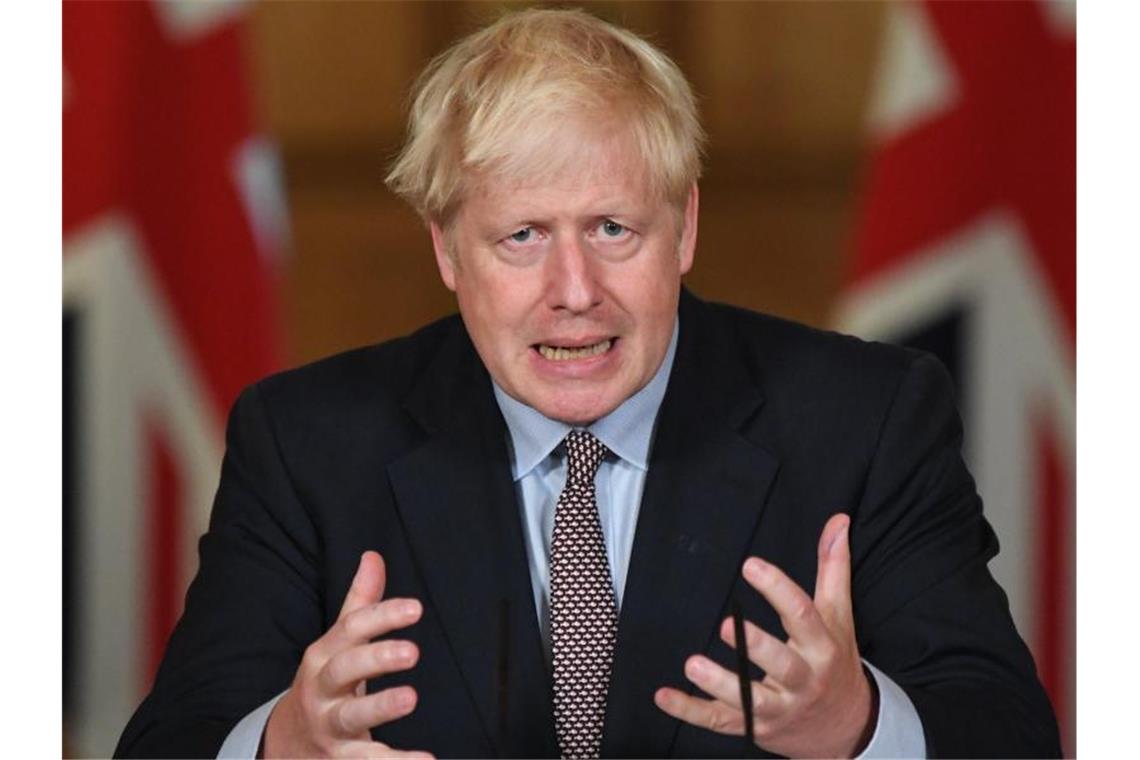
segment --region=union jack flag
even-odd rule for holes
[[[225,414],[242,386],[278,367],[275,291],[276,260],[284,245],[285,217],[273,146],[258,134],[250,96],[242,8],[233,2],[66,2],[63,7],[63,69],[64,595],[64,708],[66,753],[109,756],[124,724],[149,686],[196,564],[195,540],[204,531],[221,461]]]
[[[1076,51],[1073,2],[899,2],[889,6],[882,62],[871,117],[875,148],[866,183],[854,263],[837,319],[840,328],[863,336],[915,345],[938,353],[956,379],[966,429],[965,452],[1003,549],[990,567],[1009,595],[1013,615],[1034,656],[1059,718],[1066,755],[1075,749],[1075,441]]]

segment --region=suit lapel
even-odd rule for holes
[[[753,423],[764,401],[756,384],[702,304],[683,293],[678,351],[658,420],[621,611],[602,751],[605,756],[664,756],[670,752],[679,723],[655,708],[652,692],[665,684],[689,690],[681,670],[686,657],[709,647],[758,524],[780,463],[756,439]],[[388,476],[430,599],[492,747],[501,755],[558,755],[552,711],[551,683],[538,628],[516,494],[510,478],[505,428],[485,372],[464,333],[425,376],[405,406],[428,434],[423,444],[388,466]],[[499,659],[503,600],[507,600],[509,652],[505,727],[501,714]]]
[[[544,746],[548,755],[558,754],[553,725],[550,678],[543,656],[514,486],[510,478],[504,424],[492,394],[489,378],[464,335],[459,349],[448,353],[408,401],[407,409],[430,433],[424,444],[388,466],[388,473],[413,552],[448,643],[487,733],[488,741],[502,755],[515,755]],[[507,654],[505,698],[500,669],[505,645]]]
[[[669,752],[679,723],[659,710],[653,702],[653,691],[664,685],[690,689],[681,669],[688,655],[706,650],[715,634],[778,469],[778,460],[751,438],[751,422],[763,401],[755,382],[718,329],[707,324],[705,308],[685,293],[682,302],[679,346],[667,392],[659,416],[619,623],[618,641],[608,702],[603,756],[664,756]]]

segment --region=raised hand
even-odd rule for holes
[[[751,556],[743,565],[743,578],[769,601],[778,614],[789,639],[782,641],[749,622],[744,625],[749,659],[765,671],[765,679],[751,684],[756,744],[766,750],[787,756],[852,757],[863,749],[877,718],[872,689],[861,663],[855,637],[850,588],[849,517],[840,513],[830,518],[821,535],[818,552],[818,572],[814,599],[773,565]],[[688,723],[722,733],[744,735],[738,675],[701,655],[693,655],[685,662],[685,675],[712,699],[702,699],[671,688],[660,688],[654,696],[658,708]],[[736,644],[731,618],[722,622],[720,637],[732,647]]]
[[[404,717],[413,711],[418,697],[414,689],[405,685],[372,694],[365,694],[366,679],[412,668],[419,658],[418,648],[409,641],[390,640],[372,643],[371,639],[416,623],[422,614],[421,604],[415,599],[390,599],[381,601],[385,584],[385,568],[380,554],[371,551],[364,554],[335,624],[307,648],[291,687],[274,707],[264,735],[264,757],[430,757],[428,753],[398,751],[371,739],[369,728]]]

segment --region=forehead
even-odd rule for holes
[[[651,173],[630,130],[613,123],[582,124],[570,121],[547,130],[537,129],[521,135],[507,146],[504,154],[484,168],[469,173],[463,205],[477,207],[509,203],[513,205],[536,204],[559,198],[567,202],[576,199],[584,203],[612,198],[638,199],[642,203],[651,202],[656,194],[651,186]]]

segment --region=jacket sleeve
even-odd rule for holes
[[[256,385],[246,390],[234,405],[227,427],[225,458],[208,530],[199,543],[199,569],[186,597],[185,610],[171,637],[152,690],[128,724],[115,751],[116,756],[165,757],[214,757],[233,726],[245,715],[289,686],[305,648],[323,632],[319,572],[319,535],[284,466],[266,409]]]
[[[920,715],[929,756],[973,757],[1061,756],[1056,722],[1028,650],[1015,629],[1005,595],[986,567],[998,550],[997,538],[983,515],[981,499],[961,457],[962,430],[949,377],[942,365],[928,355],[916,355],[901,379],[883,426],[852,529],[853,595],[861,654],[904,689]]]

